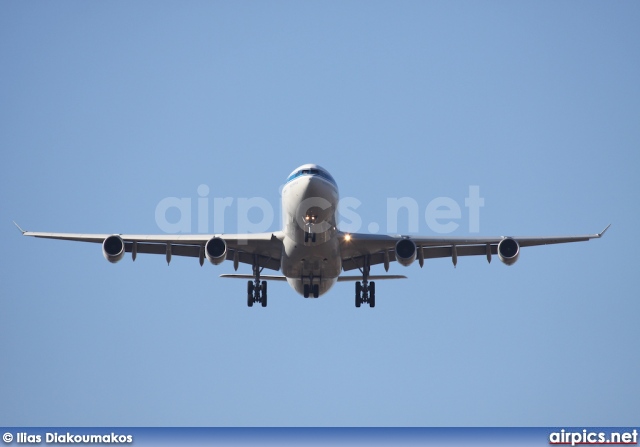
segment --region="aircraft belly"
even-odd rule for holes
[[[282,271],[292,288],[303,295],[304,284],[319,284],[320,294],[329,290],[336,281],[341,271],[341,258],[339,254],[339,245],[337,237],[324,243],[315,245],[305,245],[285,237],[283,255],[281,261]]]
[[[311,275],[319,277],[338,277],[341,271],[341,259],[339,253],[338,239],[329,240],[328,242],[316,245],[305,245],[285,237],[283,254],[281,262],[282,271],[285,276],[293,278],[298,278]]]
[[[293,289],[301,295],[304,295],[304,285],[309,283],[308,281],[300,279],[292,278],[287,278],[287,281],[292,289]],[[320,296],[329,291],[332,287],[337,281],[337,278],[326,278],[328,279],[323,279],[315,283],[319,284],[319,296]]]

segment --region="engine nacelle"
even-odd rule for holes
[[[520,251],[520,247],[517,241],[512,238],[508,237],[501,240],[499,244],[497,249],[500,260],[507,265],[513,265],[518,259]]]
[[[417,253],[417,248],[415,243],[410,239],[402,239],[397,242],[395,248],[396,259],[398,263],[404,266],[409,266],[415,261]]]
[[[106,238],[103,242],[102,247],[103,255],[107,261],[112,263],[116,263],[121,260],[124,256],[125,252],[125,244],[121,237],[117,235],[111,235]]]
[[[215,237],[206,242],[205,248],[205,253],[206,257],[212,264],[217,265],[221,264],[226,258],[227,251],[227,247],[225,241],[221,238]]]

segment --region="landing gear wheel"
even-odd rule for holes
[[[306,283],[303,287],[303,294],[304,298],[309,298],[310,292],[310,286],[307,284]]]
[[[319,296],[319,286],[318,284],[314,284],[312,288],[313,290],[313,296],[314,298],[318,298]]]
[[[247,292],[247,303],[248,307],[252,307],[254,302],[254,298],[253,294],[254,290],[254,286],[252,281],[248,281]]]
[[[262,281],[261,290],[261,303],[262,307],[267,307],[267,283],[266,281]]]
[[[369,285],[369,302],[370,308],[374,308],[375,306],[375,282],[370,282]]]
[[[355,306],[359,308],[361,306],[362,302],[361,296],[362,288],[361,284],[358,280],[355,284]]]

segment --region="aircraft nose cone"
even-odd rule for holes
[[[318,224],[324,221],[331,219],[334,211],[333,208],[334,193],[329,185],[321,179],[314,177],[306,177],[300,182],[301,194],[301,201],[298,210],[299,215],[304,216],[308,216],[308,222],[312,222]]]
[[[324,186],[324,182],[318,178],[311,176],[300,178],[300,185],[302,192],[303,197],[307,198],[318,197],[322,197],[327,194],[322,194],[326,188]]]

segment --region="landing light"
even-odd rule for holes
[[[351,236],[350,234],[346,234],[344,237],[344,241],[347,242],[349,242],[351,240]]]

